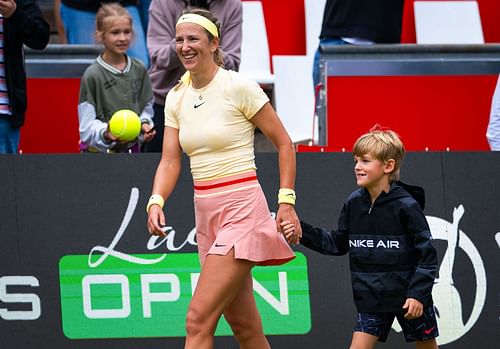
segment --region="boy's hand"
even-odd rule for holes
[[[413,298],[407,298],[405,303],[402,308],[407,310],[406,314],[403,316],[407,319],[413,319],[421,317],[423,313],[423,306],[421,302]]]
[[[289,221],[283,221],[280,223],[281,227],[281,231],[285,237],[288,242],[291,243],[290,239],[291,240],[292,239],[295,232],[295,225]]]

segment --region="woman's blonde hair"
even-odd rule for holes
[[[383,128],[376,124],[369,132],[359,137],[355,143],[353,149],[353,154],[360,157],[364,155],[369,154],[373,156],[377,159],[385,163],[392,158],[395,161],[394,170],[390,175],[389,179],[391,183],[400,179],[400,169],[404,158],[405,152],[404,146],[398,134],[391,130]]]
[[[96,15],[96,35],[97,39],[102,40],[102,37],[111,25],[112,23],[113,17],[125,17],[129,19],[131,27],[133,26],[133,21],[131,16],[127,10],[123,6],[118,3],[106,3],[101,5]]]
[[[217,29],[219,36],[219,46],[214,53],[214,60],[217,65],[224,68],[224,56],[222,51],[220,47],[221,33],[220,27],[220,23],[217,17],[213,15],[210,11],[205,9],[192,7],[188,7],[187,9],[183,11],[183,14],[188,14],[190,13],[199,15],[204,17],[214,23]],[[213,41],[214,37],[210,32],[205,29],[205,31],[208,37],[209,41]]]

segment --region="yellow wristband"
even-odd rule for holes
[[[149,210],[152,205],[156,205],[155,204],[160,206],[160,208],[163,208],[164,204],[164,200],[162,196],[158,194],[152,194],[149,200],[146,208],[146,212],[149,213]]]
[[[281,188],[279,189],[278,198],[278,204],[286,203],[287,204],[295,205],[296,199],[296,195],[294,190],[293,189],[285,188]]]

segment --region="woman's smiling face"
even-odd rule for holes
[[[176,31],[176,51],[179,58],[185,69],[191,72],[199,71],[211,64],[215,63],[214,62],[213,54],[217,48],[218,44],[217,40],[209,40],[209,36],[204,28],[197,24],[191,23],[182,23],[177,26]]]

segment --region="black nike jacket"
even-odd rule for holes
[[[338,220],[338,231],[331,231],[315,227],[301,221],[303,233],[301,244],[322,254],[343,255],[349,252],[352,285],[354,301],[359,312],[368,313],[401,311],[406,298],[415,298],[426,306],[432,305],[432,289],[438,266],[436,251],[432,244],[432,237],[423,210],[425,200],[423,189],[398,182],[392,184],[389,193],[382,192],[372,205],[368,191],[362,187],[351,194],[344,205]]]

